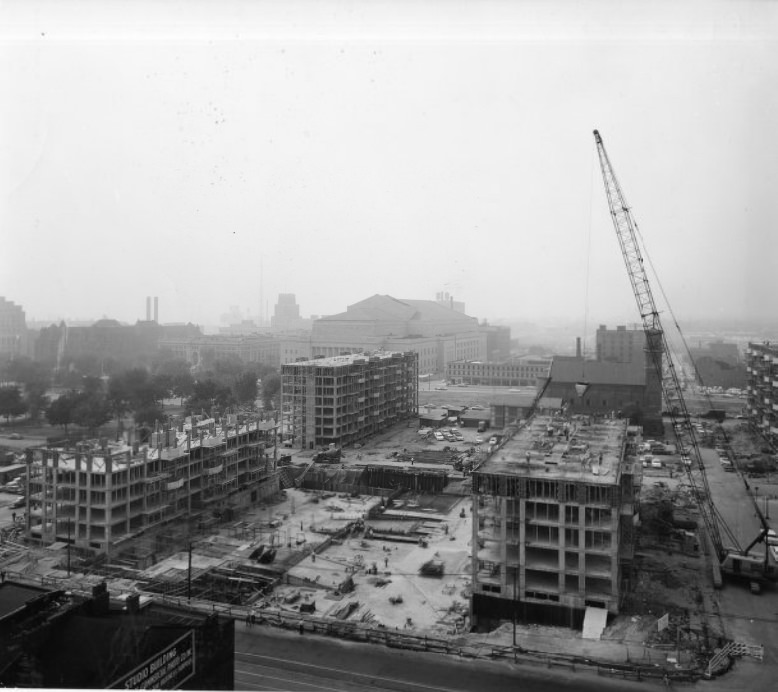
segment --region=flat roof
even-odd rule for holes
[[[605,419],[592,422],[586,416],[564,417],[560,416],[536,415],[510,439],[500,447],[477,469],[476,473],[574,480],[602,484],[615,484],[620,477],[622,452],[626,438],[627,420]]]
[[[356,362],[368,362],[374,358],[385,360],[390,359],[395,356],[402,356],[405,354],[400,351],[375,351],[341,355],[322,358],[314,358],[303,361],[297,361],[283,364],[283,368],[314,365],[318,367],[336,367],[354,364]]]

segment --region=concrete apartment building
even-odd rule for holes
[[[472,622],[516,618],[520,620],[581,628],[587,608],[596,608],[604,625],[606,614],[617,614],[627,586],[634,549],[633,531],[641,470],[633,455],[627,456],[629,436],[636,429],[628,429],[626,421],[537,415],[474,471],[472,477],[473,497]]]
[[[509,361],[497,362],[467,361],[454,361],[447,364],[446,369],[446,378],[449,382],[476,385],[517,387],[519,386],[536,386],[538,381],[548,377],[552,359],[534,356],[524,356]]]
[[[418,354],[420,373],[445,373],[447,363],[458,360],[486,360],[488,335],[479,325],[477,320],[436,301],[428,300],[399,300],[387,295],[376,295],[349,306],[345,312],[314,320],[311,338],[311,357],[323,356],[327,357],[375,350],[405,352],[412,351]]]
[[[284,437],[292,446],[307,449],[333,444],[339,446],[356,442],[387,428],[400,420],[416,417],[418,412],[418,355],[410,351],[405,353],[393,352],[377,352],[321,358],[282,365],[281,393]]]
[[[179,428],[153,433],[151,445],[142,448],[107,444],[98,445],[80,444],[74,449],[50,448],[31,448],[26,451],[27,479],[26,535],[28,539],[46,545],[61,541],[98,553],[112,553],[122,546],[123,542],[146,530],[177,520],[188,519],[203,511],[241,506],[278,491],[278,480],[275,471],[275,422],[233,417],[220,425],[211,419],[190,421]]]
[[[748,377],[748,408],[750,425],[755,429],[772,445],[774,449],[778,449],[778,346],[767,342],[761,344],[749,343],[746,353],[746,362]]]

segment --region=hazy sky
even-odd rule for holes
[[[598,127],[677,317],[761,317],[773,310],[778,286],[778,3],[461,2],[37,2],[29,0],[0,5],[0,229],[0,294],[24,307],[29,319],[108,316],[132,322],[145,316],[145,295],[160,296],[160,320],[214,324],[231,304],[256,315],[262,292],[271,311],[279,292],[295,292],[303,315],[335,313],[375,292],[420,300],[444,289],[466,303],[468,313],[489,320],[550,317],[637,322],[633,299],[608,212],[592,131]]]

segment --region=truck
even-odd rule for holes
[[[342,455],[342,451],[340,447],[331,446],[327,448],[323,448],[313,455],[313,461],[319,463],[337,463],[341,461]]]

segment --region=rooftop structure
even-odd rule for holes
[[[593,422],[587,417],[565,418],[560,416],[536,415],[473,472],[473,545],[478,547],[472,557],[474,619],[518,619],[581,627],[586,607],[595,607],[613,614],[618,612],[634,551],[632,532],[641,467],[627,455],[627,421],[608,419]]]
[[[329,444],[343,445],[355,442],[380,431],[402,419],[416,416],[418,405],[418,355],[413,352],[374,352],[323,358],[282,365],[282,405],[285,437],[291,445],[308,449]]]

